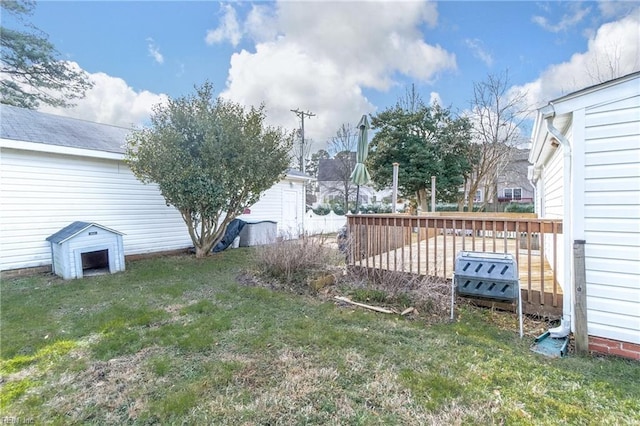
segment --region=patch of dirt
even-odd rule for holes
[[[64,412],[71,423],[91,420],[92,412],[108,412],[106,423],[115,424],[136,419],[140,413],[147,405],[149,396],[143,389],[153,389],[163,385],[168,379],[154,375],[146,367],[146,361],[151,357],[162,353],[163,348],[151,347],[129,356],[115,358],[108,361],[97,361],[92,363],[84,370],[75,374],[64,374],[54,386],[68,389],[48,401],[48,405],[58,412]]]
[[[240,284],[244,286],[251,287],[258,287],[265,288],[273,290],[282,290],[286,288],[286,286],[279,282],[275,280],[268,280],[248,272],[242,272],[236,277],[236,281]]]

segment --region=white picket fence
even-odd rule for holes
[[[308,210],[305,216],[304,222],[305,226],[305,234],[311,235],[337,233],[347,223],[347,219],[345,215],[338,215],[332,211],[326,215],[317,215],[312,210]]]

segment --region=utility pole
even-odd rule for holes
[[[304,122],[305,116],[310,117],[315,116],[315,114],[308,112],[300,111],[299,109],[291,110],[290,111],[295,113],[301,120],[301,137],[300,156],[299,160],[300,164],[300,168],[301,172],[305,173],[304,154],[304,147],[305,143],[304,134]]]

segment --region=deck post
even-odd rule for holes
[[[575,298],[574,302],[575,328],[575,336],[576,353],[579,355],[586,355],[588,351],[587,299],[586,284],[585,255],[585,240],[574,240],[573,248],[574,268],[574,284]]]

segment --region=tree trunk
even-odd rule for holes
[[[209,247],[208,251],[206,247],[201,247],[197,246],[195,247],[196,253],[196,258],[202,258],[207,257],[211,250],[211,247]]]
[[[462,196],[458,198],[458,211],[463,213],[464,209],[465,201],[469,202],[469,198],[467,192],[468,179],[466,177],[464,180]]]
[[[418,189],[416,196],[417,194],[418,203],[422,212],[427,212],[429,211],[427,201],[427,193],[426,189]]]
[[[473,210],[475,205],[474,200],[479,186],[479,182],[478,180],[474,180],[470,182],[470,183],[468,191],[468,209],[469,213],[475,211]],[[486,199],[483,192],[482,202],[481,207],[486,203]]]

